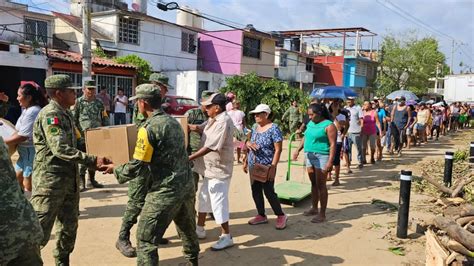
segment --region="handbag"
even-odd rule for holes
[[[271,166],[269,166],[261,164],[255,162],[256,155],[254,152],[254,155],[253,160],[254,164],[252,168],[250,168],[250,176],[252,180],[258,181],[264,183],[265,183],[269,180],[269,176],[271,168]]]

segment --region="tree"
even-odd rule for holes
[[[287,123],[282,123],[281,119],[284,113],[290,106],[292,101],[295,100],[300,104],[301,111],[305,111],[303,107],[307,106],[310,99],[303,91],[297,88],[291,87],[287,83],[275,79],[263,80],[254,73],[241,76],[235,76],[231,77],[226,80],[227,85],[220,90],[224,93],[231,91],[235,93],[241,104],[241,109],[246,115],[247,113],[246,120],[247,124],[252,125],[255,121],[253,116],[248,116],[249,112],[255,108],[259,104],[264,103],[269,105],[273,114],[273,122],[280,125],[281,129],[286,132],[289,129]]]
[[[127,63],[133,65],[137,67],[137,81],[138,85],[142,84],[147,82],[152,71],[152,68],[149,62],[134,54],[130,54],[125,56],[114,58],[117,63],[123,64]]]
[[[428,92],[428,88],[432,87],[432,82],[428,79],[436,76],[437,67],[441,65],[443,70],[449,69],[445,63],[445,55],[439,51],[438,41],[431,37],[427,37],[419,39],[415,32],[407,32],[398,37],[393,34],[385,35],[382,46],[382,52],[380,70],[376,83],[378,88],[377,95],[384,96],[393,91],[403,89],[409,90],[420,96]]]

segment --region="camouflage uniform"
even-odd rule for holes
[[[4,116],[7,114],[9,107],[9,103],[7,102],[0,101],[0,118],[6,117]]]
[[[37,217],[31,205],[25,197],[16,178],[15,172],[3,139],[0,136],[0,217],[2,217],[0,221],[0,265],[43,265],[41,257],[39,245],[43,237],[43,233]]]
[[[87,100],[85,96],[81,96],[81,97],[77,99],[73,111],[74,122],[79,129],[82,137],[85,137],[85,132],[87,129],[100,127],[109,125],[109,118],[105,110],[103,103],[99,99]],[[87,167],[81,164],[79,166],[79,174],[82,188],[85,188],[85,176]],[[89,178],[91,183],[93,187],[104,187],[95,180],[95,171],[89,169]],[[90,80],[88,84],[87,81],[85,87],[95,87],[95,82]],[[79,148],[83,151],[85,151],[85,145]]]
[[[57,231],[56,235],[57,245],[53,252],[57,264],[69,264],[69,254],[73,251],[77,232],[79,209],[79,192],[78,163],[84,164],[91,167],[96,165],[96,157],[85,153],[77,149],[77,139],[81,137],[75,126],[71,112],[61,106],[52,98],[50,102],[38,113],[33,129],[33,138],[36,154],[34,160],[32,180],[33,185],[31,202],[37,214],[44,234],[41,244],[43,247],[48,243],[53,225],[57,217],[56,225]],[[71,88],[71,81],[68,75],[52,75],[45,80],[45,88],[50,89]]]
[[[137,103],[135,103],[133,108],[132,121],[137,127],[138,128],[139,128],[143,125],[146,120],[146,118],[139,112]]]
[[[158,245],[171,221],[175,222],[178,232],[182,239],[185,256],[191,263],[197,264],[199,249],[199,245],[195,231],[195,195],[194,184],[184,142],[184,136],[180,124],[173,118],[165,113],[160,109],[153,112],[152,116],[147,119],[143,126],[139,131],[133,160],[116,168],[114,173],[120,184],[141,177],[149,178],[145,203],[141,212],[137,231],[138,251],[137,265],[158,265]],[[156,86],[149,84],[143,84],[137,87],[137,97],[159,97],[159,91]]]
[[[289,127],[290,132],[293,133],[297,130],[302,122],[302,115],[299,110],[298,107],[292,106],[291,105],[284,114],[282,118],[283,122],[284,121],[288,119]]]

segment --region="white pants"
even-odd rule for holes
[[[208,213],[212,212],[214,216],[216,224],[222,224],[229,221],[229,202],[228,198],[230,182],[230,178],[226,179],[204,178],[202,185],[199,192],[198,201],[198,213]]]

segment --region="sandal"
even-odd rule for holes
[[[315,217],[310,221],[313,223],[321,223],[325,222],[326,219],[324,218],[319,217],[321,216],[317,216]]]

